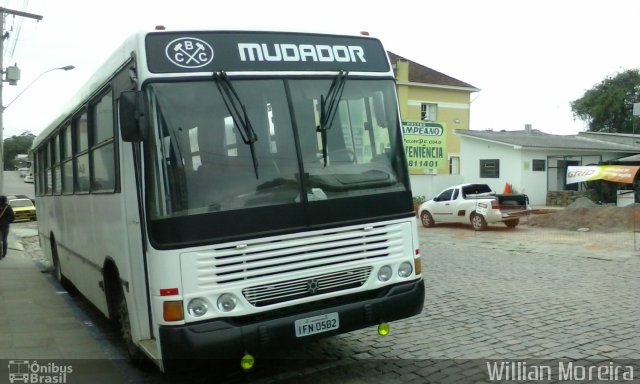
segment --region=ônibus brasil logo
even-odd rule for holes
[[[167,44],[165,51],[167,58],[174,64],[183,68],[198,68],[203,67],[210,63],[213,59],[214,53],[213,48],[206,42],[200,39],[189,37],[183,37],[174,40]]]
[[[51,362],[40,364],[35,360],[31,362],[28,360],[9,360],[8,366],[9,382],[14,383],[20,382],[21,383],[67,383],[68,375],[74,371],[71,365],[61,365]]]

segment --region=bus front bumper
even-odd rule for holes
[[[280,350],[283,345],[290,345],[324,337],[330,336],[409,317],[419,314],[423,310],[425,290],[422,278],[411,282],[385,288],[378,296],[366,300],[325,307],[314,310],[261,320],[236,319],[232,318],[204,322],[196,324],[179,326],[162,326],[159,331],[162,354],[165,364],[172,360],[198,360],[239,358],[245,353],[257,355],[275,348]],[[303,337],[296,337],[294,321],[336,312],[339,317],[339,329]]]

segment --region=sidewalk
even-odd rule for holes
[[[32,382],[39,377],[42,382],[53,379],[67,383],[77,383],[98,382],[113,383],[126,381],[116,362],[108,358],[101,343],[93,337],[66,299],[67,292],[60,288],[52,277],[32,260],[30,255],[24,251],[20,235],[34,236],[31,229],[16,229],[12,226],[9,238],[9,250],[6,258],[0,260],[0,383],[9,382],[9,373],[29,374]]]

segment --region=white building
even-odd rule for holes
[[[496,192],[502,192],[507,182],[511,184],[515,192],[528,194],[532,206],[545,206],[547,191],[578,190],[579,184],[566,184],[566,176],[567,166],[580,165],[595,165],[602,162],[640,153],[640,135],[602,134],[582,133],[578,135],[554,135],[541,132],[528,126],[524,131],[491,131],[455,130],[460,139],[460,173],[464,182],[488,183]]]

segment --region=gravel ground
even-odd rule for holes
[[[528,225],[533,227],[548,228],[552,228],[566,230],[575,230],[610,233],[613,232],[632,232],[635,230],[640,231],[640,205],[633,205],[625,207],[605,206],[596,205],[588,206],[583,206],[578,204],[551,213],[535,215],[528,218]]]

